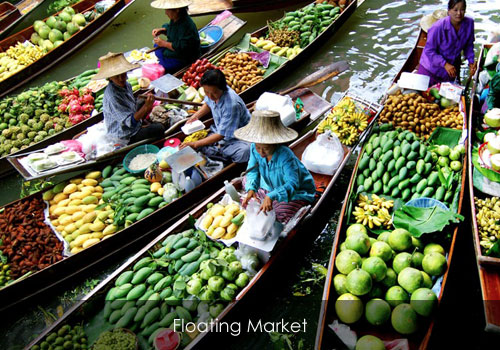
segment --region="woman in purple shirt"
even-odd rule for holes
[[[464,51],[464,54],[469,63],[470,74],[473,75],[476,70],[476,66],[474,52],[474,23],[473,19],[469,17],[465,17],[466,0],[450,0],[448,3],[448,16],[436,22],[429,30],[426,44],[421,57],[418,73],[431,77],[429,84],[431,86],[439,82],[452,81],[458,78],[461,62],[461,52]]]

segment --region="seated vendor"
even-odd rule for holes
[[[152,7],[165,10],[165,14],[169,17],[170,22],[165,24],[160,28],[153,29],[152,34],[154,38],[155,47],[161,47],[154,52],[167,73],[174,73],[195,61],[201,56],[201,50],[199,34],[195,24],[187,12],[187,8],[191,1],[187,0],[156,0],[151,3]],[[167,40],[160,38],[160,34],[166,34]]]
[[[246,126],[250,119],[250,114],[245,104],[239,95],[227,85],[224,74],[218,69],[209,70],[202,75],[201,83],[206,95],[203,106],[186,122],[190,123],[197,120],[211,111],[215,123],[211,127],[211,132],[204,138],[198,141],[183,143],[180,147],[181,149],[187,146],[198,149],[207,156],[216,160],[221,160],[225,162],[233,162],[240,163],[248,161],[250,152],[250,143],[238,140],[234,136],[234,131],[238,128]]]
[[[277,220],[283,224],[287,223],[301,207],[311,204],[314,200],[316,190],[313,177],[302,163],[295,155],[291,149],[283,144],[294,140],[297,136],[297,132],[284,126],[281,121],[279,113],[272,111],[254,111],[248,125],[235,131],[235,137],[245,141],[252,142],[245,184],[245,190],[249,192],[242,203],[245,207],[251,198],[255,198],[261,202],[260,210],[267,212],[274,209]]]
[[[151,111],[153,106],[154,98],[152,94],[148,94],[144,104],[139,108],[137,108],[136,100],[133,94],[131,85],[127,81],[127,72],[141,66],[129,63],[125,58],[122,53],[110,53],[100,58],[100,68],[98,73],[92,78],[93,80],[104,79],[108,79],[109,83],[105,90],[103,100],[103,108],[104,120],[107,130],[107,134],[111,137],[124,141],[128,144],[151,138],[160,138],[164,136],[164,128],[162,124],[158,123],[154,123],[147,126],[143,126],[143,121]]]
[[[486,98],[487,110],[489,110],[495,108],[500,108],[500,63],[498,63],[496,67],[496,72],[492,79],[490,80],[488,94]]]

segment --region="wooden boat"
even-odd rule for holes
[[[191,5],[189,5],[188,11],[191,16],[199,16],[212,14],[227,10],[234,12],[250,12],[267,11],[295,5],[308,2],[308,0],[277,0],[270,3],[265,1],[257,0],[259,1],[245,0],[194,0]]]
[[[354,208],[353,203],[356,190],[356,179],[361,158],[365,149],[363,148],[360,152],[351,178],[349,183],[347,192],[341,212],[338,224],[328,267],[328,273],[326,278],[319,318],[315,344],[315,350],[328,349],[342,344],[329,326],[336,318],[335,303],[338,297],[333,282],[334,276],[338,273],[335,266],[335,259],[340,250],[340,244],[345,240],[348,223],[348,216]],[[432,331],[434,327],[434,320],[430,319],[425,325],[419,324],[420,331],[407,337],[396,332],[389,326],[376,328],[365,322],[359,321],[349,327],[358,334],[358,339],[362,336],[368,334],[375,335],[384,341],[388,341],[403,338],[408,338],[409,344],[409,349],[427,349]],[[419,59],[425,44],[426,34],[421,30],[415,46],[403,67],[394,80],[395,83],[403,71],[412,72],[418,65]],[[458,225],[455,225],[447,253],[447,262],[449,266],[452,260],[458,229]],[[461,190],[458,203],[458,214],[462,206],[466,173],[466,168],[462,167]],[[441,300],[448,276],[449,267],[442,278],[441,284],[437,293],[434,285],[434,290],[438,298],[438,304]],[[464,129],[467,127],[465,113],[464,114]],[[467,162],[466,154],[463,164]],[[462,104],[465,105],[465,101],[462,97]]]
[[[471,104],[469,118],[470,141],[468,149],[469,160],[468,164],[470,197],[471,221],[473,239],[483,303],[484,305],[485,325],[485,331],[500,333],[500,311],[497,300],[500,300],[500,258],[485,255],[481,243],[481,238],[477,216],[478,212],[475,202],[475,198],[482,200],[493,197],[491,195],[484,193],[474,186],[473,173],[477,170],[472,162],[473,152],[473,148],[479,145],[476,132],[478,126],[482,121],[481,105],[475,97],[477,92],[479,80],[479,74],[484,66],[485,54],[485,50],[491,48],[492,44],[485,44],[482,48],[478,65],[478,69],[475,76],[475,83],[472,88],[471,97]]]
[[[59,141],[71,139],[76,135],[84,131],[89,127],[103,120],[103,114],[100,113],[82,122],[64,130],[33,145],[22,150],[0,158],[0,178],[4,177],[15,170],[8,161],[8,157],[14,157],[20,154],[32,152],[46,147]],[[217,24],[223,28],[223,38],[215,45],[209,48],[203,53],[202,57],[208,57],[213,54],[242,27],[247,23],[233,15],[229,17]],[[141,93],[140,90],[137,94]]]
[[[161,243],[166,237],[184,230],[192,226],[189,222],[200,217],[206,211],[207,203],[216,203],[221,199],[225,192],[223,187],[191,211],[141,250],[131,259],[114,272],[81,301],[75,305],[50,327],[43,332],[30,346],[40,343],[47,334],[67,323],[71,324],[83,321],[83,324],[88,324],[89,319],[100,313],[98,309],[103,307],[105,294],[114,284],[117,277],[123,272],[131,268],[137,261],[162,247]],[[317,191],[317,199],[310,209],[299,214],[300,219],[284,239],[278,242],[272,253],[270,258],[258,271],[245,288],[241,290],[234,300],[228,304],[214,322],[221,322],[228,316],[239,301],[243,299],[265,274],[279,257],[301,233],[306,233],[301,228],[314,217],[322,204],[329,195],[335,182],[348,160],[353,148],[344,147],[344,157],[339,167],[332,176],[312,173]],[[299,139],[291,144],[290,147],[296,155],[300,159],[306,147],[317,138],[315,130],[311,130]],[[203,348],[202,341],[210,333],[204,332],[197,335],[185,349],[191,349],[197,346]],[[241,189],[241,182],[239,178],[232,181],[237,189]],[[372,110],[374,115],[379,111]]]
[[[336,32],[355,10],[357,6],[357,0],[352,0],[339,16],[322,32],[309,44],[299,53],[292,59],[287,60],[270,74],[260,81],[239,94],[242,99],[246,102],[256,100],[261,93],[266,90],[275,82],[282,78],[301,63],[328,39],[332,34]],[[268,26],[266,26],[250,34],[251,36],[257,38],[266,34],[268,30]],[[217,64],[218,59],[214,62]]]
[[[25,18],[29,13],[37,8],[44,0],[23,0],[18,3],[14,5],[9,2],[5,1],[0,4],[0,38],[4,37],[12,30],[14,26]]]
[[[15,74],[0,82],[0,98],[13,91],[40,74],[44,72],[55,64],[69,55],[74,51],[85,44],[90,40],[100,31],[110,24],[121,12],[133,2],[133,0],[116,0],[115,4],[94,20],[90,22],[82,29],[65,42]],[[5,51],[10,47],[30,39],[33,32],[35,32],[33,26],[31,26],[1,41],[0,42],[0,51]],[[82,13],[94,9],[94,5],[100,0],[84,0],[77,3],[72,6],[76,12]]]
[[[183,212],[209,195],[214,187],[219,187],[225,179],[232,178],[244,169],[242,164],[232,163],[224,168],[220,173],[205,181],[195,189],[168,205],[156,211],[142,220],[124,229],[112,237],[81,252],[66,258],[52,265],[0,290],[0,296],[4,302],[0,308],[0,312],[51,288],[109,258],[120,250],[134,245],[145,244],[157,234],[159,230],[163,229]],[[304,103],[305,112],[301,121],[302,125],[310,117],[316,118],[332,107],[328,102],[308,89],[297,89],[291,93],[291,96],[300,96]],[[91,168],[98,169],[103,167],[111,162],[115,163],[123,158],[127,152],[123,151],[115,154],[105,160],[95,162],[85,167],[80,167],[70,170],[73,172]],[[41,197],[41,192],[6,205],[5,207],[11,206],[22,200],[28,200]],[[182,131],[170,136],[182,140],[185,136]],[[164,139],[152,143],[163,148]],[[212,123],[211,119],[204,123],[209,127]],[[139,237],[136,232],[140,231],[146,233]]]

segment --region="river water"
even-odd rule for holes
[[[334,61],[346,60],[351,68],[339,76],[314,86],[312,90],[334,103],[346,89],[374,102],[380,100],[403,64],[417,38],[419,21],[422,16],[438,9],[446,8],[447,1],[399,1],[365,0],[336,34],[332,37],[297,70],[290,73],[286,79],[274,82],[273,91],[292,85],[305,76]],[[282,319],[293,321],[306,319],[307,325],[306,332],[299,333],[292,337],[293,349],[300,349],[299,343],[303,342],[303,349],[313,349],[314,340],[324,281],[304,282],[306,278],[311,277],[312,262],[327,266],[339,214],[356,155],[353,155],[336,184],[333,197],[326,205],[328,212],[318,220],[319,227],[308,232],[310,238],[295,257],[281,263],[279,271],[271,271],[272,283],[267,283],[264,289],[260,288],[258,295],[251,295],[239,318],[262,318],[264,322],[276,322]],[[145,0],[137,0],[108,27],[82,48],[47,73],[30,82],[30,86],[37,86],[49,81],[66,79],[86,69],[95,68],[99,56],[111,51],[125,51],[151,45],[151,28],[160,26],[167,19],[162,11],[152,9]],[[13,344],[21,347],[44,328],[46,314],[41,310],[57,315],[57,306],[62,305],[63,309],[69,308],[75,298],[105,276],[123,261],[116,261],[115,265],[106,270],[89,273],[86,282],[76,281],[64,291],[56,291],[55,296],[31,306],[31,311],[23,311],[9,318],[9,324],[1,324],[1,333],[6,335],[0,340],[0,349],[14,349]],[[474,18],[476,31],[476,57],[479,53],[480,44],[486,41],[488,31],[500,23],[500,6],[497,0],[468,0],[467,15]],[[265,334],[249,334],[233,337],[229,335],[222,337],[222,349],[271,349],[271,338]],[[237,41],[244,32],[250,32],[264,25],[267,19],[273,20],[281,17],[283,10],[266,12],[238,14],[247,24],[231,41]],[[0,202],[5,203],[18,198],[21,180],[17,175],[3,181]],[[477,298],[478,284],[469,286],[464,295]],[[195,18],[196,26],[201,27],[210,21],[211,15]],[[293,296],[300,286],[309,288],[309,296]],[[475,321],[482,323],[481,310],[475,309],[476,316]],[[443,315],[444,323],[450,324],[457,321]],[[463,236],[469,237],[468,224],[464,224]],[[468,268],[471,275],[477,274],[472,262]],[[479,329],[476,336],[484,337]],[[466,245],[472,245],[469,238]]]

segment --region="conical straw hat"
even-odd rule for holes
[[[440,19],[446,17],[448,14],[446,10],[436,10],[431,14],[423,16],[420,22],[420,25],[423,31],[427,32],[434,23]]]
[[[298,133],[292,129],[284,126],[280,119],[280,115],[278,112],[265,110],[257,110],[252,113],[252,117],[247,125],[238,129],[234,133],[235,137],[244,141],[265,144],[277,144],[290,142],[297,138]]]
[[[190,5],[192,1],[188,0],[156,0],[151,3],[152,8],[163,9],[174,9],[186,7]]]
[[[107,54],[99,58],[100,63],[100,67],[99,71],[91,80],[96,80],[108,78],[121,74],[140,67],[140,64],[132,64],[128,62],[122,53],[114,53],[110,52]]]

